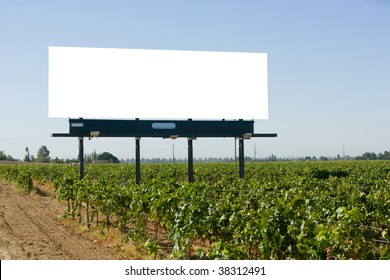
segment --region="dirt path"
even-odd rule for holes
[[[65,206],[61,204],[45,190],[41,189],[29,195],[22,195],[12,186],[6,183],[0,181],[0,259],[71,259],[75,260],[82,259],[121,259],[121,257],[99,243],[83,236],[78,230],[66,225],[58,219],[59,215],[63,214],[65,210]]]

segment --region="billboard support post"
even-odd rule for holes
[[[79,178],[80,180],[84,178],[84,144],[83,137],[80,137],[78,138],[79,142],[79,174]]]
[[[136,144],[135,149],[135,155],[136,173],[136,184],[139,184],[141,179],[140,166],[140,139],[139,137],[135,139]]]
[[[239,178],[244,178],[244,140],[245,139],[241,138],[239,140]]]
[[[140,166],[141,162],[140,155],[140,141],[141,137],[150,137],[168,139],[175,139],[179,137],[186,137],[188,141],[188,182],[195,182],[193,167],[193,141],[199,137],[214,138],[223,138],[232,137],[239,140],[239,177],[244,179],[244,140],[254,137],[277,137],[277,133],[254,133],[254,120],[241,120],[227,121],[223,119],[219,121],[195,121],[191,119],[185,120],[128,120],[84,119],[80,118],[78,119],[69,119],[69,133],[53,133],[51,137],[77,137],[79,141],[80,179],[84,178],[84,145],[83,141],[84,137],[92,138],[97,137],[135,137],[135,158],[136,176],[135,181],[138,185],[141,180],[141,173]]]
[[[189,183],[194,182],[193,165],[193,138],[188,138],[188,181],[191,182]]]

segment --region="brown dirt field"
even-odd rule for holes
[[[76,222],[58,219],[65,211],[66,205],[59,203],[50,190],[42,186],[28,195],[23,195],[13,186],[0,180],[0,259],[4,260],[8,259],[15,260],[21,259],[50,260],[58,259],[63,260],[69,259],[76,260],[100,260],[133,258],[123,254],[110,243],[83,233],[80,229],[80,225]]]

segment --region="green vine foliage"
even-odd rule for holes
[[[333,162],[318,162],[246,163],[246,179],[238,179],[238,166],[231,163],[198,163],[194,166],[196,182],[187,183],[187,166],[183,164],[143,164],[142,169],[142,182],[138,185],[134,183],[135,165],[87,165],[84,178],[79,181],[77,167],[53,164],[29,165],[0,165],[0,176],[28,191],[32,189],[32,181],[53,185],[59,200],[67,203],[70,216],[92,226],[102,224],[107,227],[118,227],[126,240],[135,244],[156,258],[160,251],[162,238],[171,244],[170,257],[176,259],[354,259],[390,259],[390,161],[337,161]]]

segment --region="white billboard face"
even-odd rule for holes
[[[49,47],[49,117],[82,118],[99,118],[182,119],[268,119],[268,110],[267,54],[261,53],[186,51],[128,49],[63,47]]]

